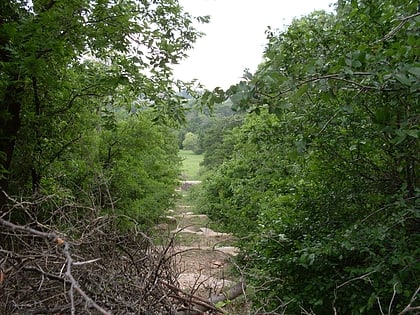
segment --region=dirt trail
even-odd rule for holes
[[[209,228],[209,218],[205,215],[192,212],[192,208],[181,201],[176,209],[169,212],[167,217],[174,227],[171,231],[171,234],[175,235],[175,244],[177,252],[178,265],[181,273],[178,279],[182,289],[200,296],[205,297],[220,293],[223,289],[231,287],[235,281],[229,273],[229,269],[232,259],[239,251],[236,247],[231,246],[233,239],[232,234],[218,232]]]

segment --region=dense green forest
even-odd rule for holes
[[[195,29],[195,24],[208,22],[208,17],[195,17],[184,11],[177,1],[51,0],[1,0],[0,5],[0,292],[0,314],[109,314],[113,312],[122,314],[157,313],[174,308],[169,300],[170,288],[156,282],[157,277],[175,285],[172,265],[163,262],[146,235],[160,217],[175,201],[174,189],[178,186],[180,167],[176,129],[185,119],[184,98],[178,91],[188,89],[189,84],[176,81],[172,75],[172,67],[185,57],[187,52],[202,34]],[[91,262],[77,265],[77,259]]]
[[[218,88],[213,91],[194,90],[193,85],[173,80],[172,70],[201,35],[194,27],[196,21],[206,24],[208,17],[192,17],[174,0],[149,1],[83,0],[4,0],[0,2],[0,295],[0,314],[111,314],[175,314],[172,304],[176,284],[167,257],[154,253],[148,233],[174,201],[180,174],[179,148],[203,154],[204,181],[200,190],[195,192],[197,204],[212,220],[237,237],[241,253],[235,262],[252,291],[248,294],[256,314],[414,314],[420,312],[418,297],[420,289],[420,192],[419,188],[420,116],[420,5],[415,0],[337,0],[332,13],[316,12],[295,20],[283,31],[268,29],[263,61],[255,73],[244,72],[244,80],[224,91]]]
[[[0,90],[1,105],[0,153],[1,195],[0,206],[4,208],[9,196],[59,196],[99,206],[105,210],[115,208],[143,220],[156,217],[169,205],[176,182],[178,169],[177,146],[173,145],[176,136],[170,128],[184,120],[183,105],[185,99],[177,93],[176,82],[171,77],[171,64],[178,62],[200,34],[192,26],[194,18],[185,12],[173,1],[148,2],[124,1],[33,1],[29,3],[10,0],[1,3]]]
[[[336,2],[336,13],[316,12],[293,21],[286,31],[267,30],[268,41],[263,60],[255,74],[245,73],[244,80],[225,92],[218,90],[204,94],[201,103],[216,104],[229,97],[234,110],[248,113],[242,125],[229,130],[216,145],[203,152],[208,160],[215,154],[221,158],[211,168],[201,193],[200,208],[227,230],[238,236],[242,254],[238,262],[255,291],[254,304],[264,310],[288,314],[401,314],[419,311],[418,300],[420,277],[419,200],[419,135],[420,53],[418,1],[340,1]]]

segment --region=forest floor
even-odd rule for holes
[[[233,259],[237,254],[239,250],[233,246],[234,242],[234,238],[231,234],[218,232],[213,230],[209,227],[210,221],[206,215],[198,213],[185,197],[188,192],[184,190],[178,192],[181,196],[177,206],[172,210],[167,211],[166,224],[160,228],[166,228],[174,238],[175,252],[177,253],[175,257],[179,273],[178,281],[182,290],[189,293],[206,299],[213,295],[218,295],[230,288],[240,281],[239,277],[233,271],[235,265]],[[229,314],[247,314],[247,306],[244,297],[236,299],[235,302],[229,301],[220,305]]]

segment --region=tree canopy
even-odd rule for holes
[[[179,174],[178,148],[183,144],[203,153],[208,173],[198,197],[201,209],[237,237],[241,252],[236,263],[252,287],[253,306],[260,312],[291,314],[418,314],[420,193],[419,184],[420,14],[417,0],[337,0],[333,14],[321,11],[294,20],[285,31],[268,30],[264,59],[255,73],[244,73],[244,80],[226,90],[194,91],[200,99],[185,105],[185,84],[172,79],[172,65],[179,62],[201,34],[194,27],[193,21],[207,22],[209,17],[192,17],[174,0],[4,0],[0,2],[0,228],[0,293],[10,297],[0,307],[0,313],[49,313],[90,309],[107,314],[103,307],[122,313],[153,313],[151,306],[172,313],[171,296],[177,291],[166,246],[162,255],[154,253],[155,246],[144,234],[173,203]],[[191,123],[176,134],[172,129],[186,118]],[[228,106],[241,114],[233,116]],[[107,282],[103,271],[113,280]],[[217,118],[209,118],[213,109]]]
[[[224,92],[219,90],[204,95],[202,103],[216,103],[228,96],[235,110],[258,114],[248,116],[243,126],[235,129],[224,137],[226,157],[210,174],[204,184],[201,206],[211,217],[243,240],[239,242],[244,254],[239,261],[256,289],[255,303],[268,311],[277,309],[292,315],[301,311],[318,314],[366,314],[405,313],[419,309],[412,304],[418,292],[419,275],[418,250],[420,242],[418,233],[419,213],[419,96],[420,92],[419,41],[418,35],[420,23],[417,1],[353,1],[341,0],[336,3],[336,13],[316,12],[293,21],[286,31],[267,31],[268,40],[263,61],[254,74],[247,73],[243,81]]]
[[[176,136],[172,128],[184,120],[184,98],[177,91],[188,87],[188,83],[176,82],[172,76],[172,66],[180,61],[201,34],[193,27],[194,21],[207,22],[209,17],[192,17],[174,0],[31,0],[0,0],[0,290],[2,314],[34,313],[59,313],[78,314],[97,311],[105,315],[110,310],[123,314],[173,309],[166,287],[156,281],[161,272],[169,285],[175,282],[174,271],[170,263],[162,263],[163,258],[146,235],[175,200],[174,191],[178,184],[180,169]],[[74,257],[88,261],[78,265]]]
[[[61,156],[65,150],[74,147],[88,131],[86,126],[90,125],[92,131],[99,123],[110,127],[117,111],[140,113],[146,107],[154,109],[156,121],[179,121],[183,119],[182,98],[174,92],[175,83],[171,77],[171,65],[178,62],[186,53],[200,34],[193,27],[193,17],[183,11],[176,1],[72,1],[23,1],[7,0],[0,4],[0,58],[1,64],[0,75],[1,118],[0,141],[1,162],[0,166],[2,190],[16,192],[15,187],[24,187],[32,177],[32,191],[37,190],[46,167]],[[199,17],[200,21],[206,22],[207,17]],[[1,204],[5,203],[4,193]]]

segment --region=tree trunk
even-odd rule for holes
[[[0,62],[4,64],[2,71],[5,77],[8,81],[4,90],[2,91],[3,97],[0,101],[0,211],[8,200],[3,192],[7,192],[9,182],[8,173],[10,170],[16,139],[20,126],[21,99],[24,91],[24,86],[16,65],[12,65],[13,58],[7,49],[10,39],[5,31],[0,34]],[[18,12],[13,5],[11,1],[2,1],[0,7],[0,26],[10,23],[18,22],[20,18]]]
[[[6,89],[6,92],[0,106],[0,153],[5,156],[0,156],[0,187],[1,191],[0,196],[0,210],[6,202],[6,197],[3,192],[7,192],[9,180],[8,175],[13,157],[13,153],[17,136],[20,126],[21,96],[23,92],[23,85],[18,82],[17,73],[12,77],[12,81]]]

